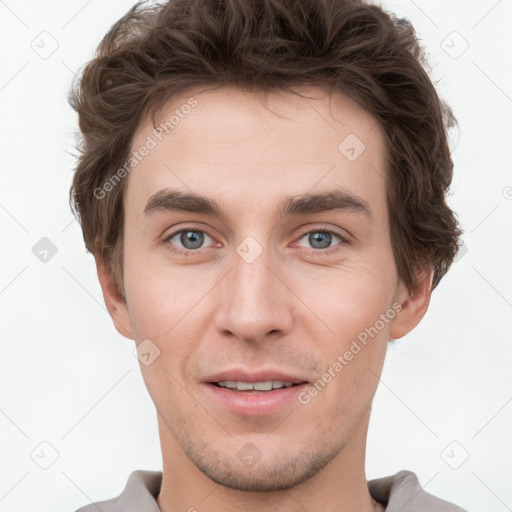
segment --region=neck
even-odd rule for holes
[[[368,489],[364,466],[366,445],[366,438],[370,413],[369,408],[349,439],[340,451],[324,468],[307,480],[296,486],[284,490],[265,492],[251,492],[232,489],[216,483],[198,469],[182,450],[172,432],[162,418],[158,416],[159,429],[163,458],[163,475],[161,489],[156,501],[162,512],[194,511],[205,510],[212,512],[227,512],[243,510],[249,512],[257,512],[271,509],[277,512],[320,512],[374,512],[382,509],[373,501]]]

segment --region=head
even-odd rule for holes
[[[175,450],[180,450],[208,477],[231,488],[265,490],[290,487],[318,473],[364,430],[389,341],[402,337],[416,327],[428,308],[430,295],[454,260],[461,231],[446,201],[453,168],[446,132],[455,119],[439,97],[423,66],[423,55],[411,25],[366,2],[352,0],[299,2],[295,0],[238,1],[176,0],[164,5],[137,5],[111,28],[72,91],[71,102],[78,113],[83,142],[70,194],[71,203],[80,220],[87,249],[94,255],[107,307],[119,332],[159,357],[140,367],[158,412],[161,434]],[[263,414],[231,411],[210,396],[224,371],[264,375],[279,372],[305,383],[293,402]],[[241,463],[244,449],[259,453],[256,467]]]

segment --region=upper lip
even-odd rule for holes
[[[287,374],[278,370],[271,370],[251,371],[240,369],[233,369],[214,374],[205,378],[203,382],[213,383],[217,383],[221,381],[230,381],[252,383],[256,382],[279,381],[295,383],[297,384],[306,382],[306,379],[299,377]]]

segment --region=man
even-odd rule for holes
[[[453,118],[423,70],[413,27],[362,1],[231,0],[173,0],[162,6],[138,4],[110,29],[70,99],[78,114],[84,143],[71,190],[72,205],[79,215],[87,248],[94,254],[104,298],[118,332],[136,342],[142,374],[157,411],[164,471],[134,471],[119,498],[82,507],[79,511],[198,511],[255,510],[368,512],[457,511],[463,510],[422,490],[415,473],[406,471],[367,483],[364,464],[368,422],[389,340],[401,338],[422,321],[432,293],[457,253],[460,230],[445,198],[453,168],[445,132]]]

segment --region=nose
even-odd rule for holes
[[[236,253],[233,257],[233,267],[219,285],[219,305],[216,316],[216,327],[223,336],[230,336],[246,342],[259,343],[270,337],[274,339],[284,335],[290,331],[293,320],[292,312],[294,296],[280,270],[282,266],[277,263],[276,258],[270,256],[264,251],[254,261],[248,260]]]

